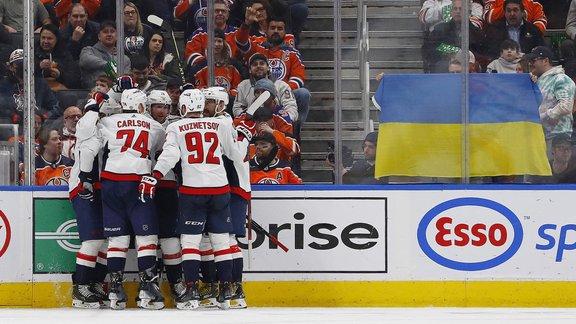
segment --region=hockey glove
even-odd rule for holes
[[[131,76],[125,75],[118,77],[116,81],[116,85],[114,86],[113,91],[119,93],[123,92],[125,90],[136,88],[138,87],[138,84],[133,80]]]
[[[158,172],[156,170],[152,176],[143,176],[140,183],[139,188],[140,197],[138,198],[144,203],[148,202],[146,201],[151,201],[154,197],[159,180],[163,176]]]
[[[87,103],[85,107],[84,106],[85,111],[92,111],[99,112],[102,106],[109,98],[109,97],[106,93],[100,92],[95,92],[92,96],[92,97]]]
[[[250,120],[242,120],[236,127],[236,129],[238,133],[238,140],[241,141],[245,138],[246,139],[250,142],[256,131],[256,129],[254,121]]]
[[[94,195],[94,187],[93,185],[94,181],[91,174],[87,172],[83,172],[81,171],[79,175],[79,179],[81,183],[81,189],[78,193],[78,195],[81,199],[93,201]]]

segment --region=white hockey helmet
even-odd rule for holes
[[[122,112],[122,108],[120,104],[115,100],[112,98],[110,98],[105,101],[102,104],[100,108],[100,113],[101,113],[108,116]]]
[[[170,105],[171,105],[172,101],[169,95],[166,91],[162,90],[152,90],[148,96],[147,101],[147,108],[150,113],[151,110],[151,106],[155,104]]]
[[[121,97],[121,105],[123,111],[136,111],[140,113],[143,113],[146,107],[147,100],[147,96],[144,92],[140,90],[135,88],[136,89],[128,89],[123,91]]]
[[[191,89],[183,91],[180,96],[179,101],[180,113],[183,118],[187,113],[194,113],[198,112],[203,113],[205,105],[205,98],[201,90],[197,89]]]
[[[228,105],[229,101],[229,98],[228,93],[225,88],[216,86],[212,87],[209,87],[202,90],[203,93],[206,99],[211,99],[215,100],[218,105],[220,101],[224,101],[224,106]]]

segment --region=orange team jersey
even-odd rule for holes
[[[39,154],[39,138],[36,138],[35,141],[34,152],[35,156],[38,156]],[[23,135],[20,135],[19,138],[19,143],[24,144],[24,139]],[[13,137],[11,137],[7,140],[10,142],[14,142],[15,140],[15,138]]]
[[[271,48],[269,43],[265,42],[260,44],[255,42],[250,41],[249,34],[249,28],[242,26],[236,33],[236,39],[238,50],[244,53],[244,58],[247,63],[253,54],[260,53],[267,57],[270,69],[271,78],[284,81],[294,90],[303,87],[306,79],[305,67],[300,54],[295,48],[283,45],[279,48]]]
[[[250,159],[250,176],[251,184],[302,184],[302,180],[293,172],[288,163],[284,162],[277,159],[269,164],[268,166],[263,167],[259,166],[255,158]]]
[[[69,14],[71,10],[73,2],[77,2],[70,0],[56,0],[54,6],[56,14],[59,19],[60,24],[60,28],[63,28],[66,24],[68,22]],[[101,4],[101,0],[80,0],[80,3],[85,7],[87,12],[90,19],[93,19],[100,9]]]
[[[207,47],[208,43],[208,34],[204,28],[198,28],[191,36],[190,40],[186,43],[185,54],[187,64],[191,66],[199,63],[202,58],[206,56]],[[235,40],[237,28],[232,26],[227,25],[226,29],[224,31],[227,45],[228,45],[231,57],[235,58],[238,51]]]
[[[225,66],[215,66],[214,70],[215,78],[213,86],[219,86],[225,88],[228,93],[235,97],[237,93],[237,89],[238,85],[242,80],[240,74],[236,68],[232,65]],[[207,61],[203,58],[199,63],[200,70],[195,73],[195,86],[198,88],[204,88],[209,86],[208,77],[208,72]]]
[[[522,0],[522,2],[526,12],[526,20],[532,23],[538,27],[544,35],[547,27],[547,19],[544,12],[541,4],[535,1],[531,0]],[[496,22],[505,17],[504,12],[504,4],[505,0],[488,0],[485,4],[484,9],[483,18],[486,23],[491,24]]]
[[[267,41],[267,37],[265,33],[259,32],[255,33],[251,33],[250,38],[251,42],[254,42],[259,44],[264,42]],[[284,39],[286,46],[293,47],[291,48],[296,48],[295,43],[295,39],[294,35],[290,34],[286,34]]]
[[[47,161],[40,155],[35,158],[35,186],[68,186],[71,169],[74,163],[72,160],[61,155],[58,161],[52,163]]]
[[[290,118],[287,113],[283,110],[281,106],[277,106],[272,118],[272,127],[274,130],[273,135],[279,147],[277,157],[282,161],[290,161],[293,156],[299,153],[300,148],[296,140],[292,138],[293,128]],[[236,126],[247,117],[245,113],[244,113],[234,119],[234,125]],[[254,144],[250,144],[250,158],[254,157],[255,152],[255,148]]]

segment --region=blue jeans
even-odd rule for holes
[[[309,111],[309,106],[311,95],[308,89],[304,88],[300,88],[293,91],[296,100],[298,111],[298,120],[292,123],[298,124],[302,124],[307,118]]]

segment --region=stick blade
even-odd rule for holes
[[[248,115],[253,116],[257,109],[261,107],[271,96],[270,92],[269,91],[265,91],[261,93],[259,97],[255,99],[253,103],[249,106],[245,113]]]
[[[163,27],[162,26],[164,22],[163,19],[155,15],[149,15],[147,19],[150,23],[159,27]]]

